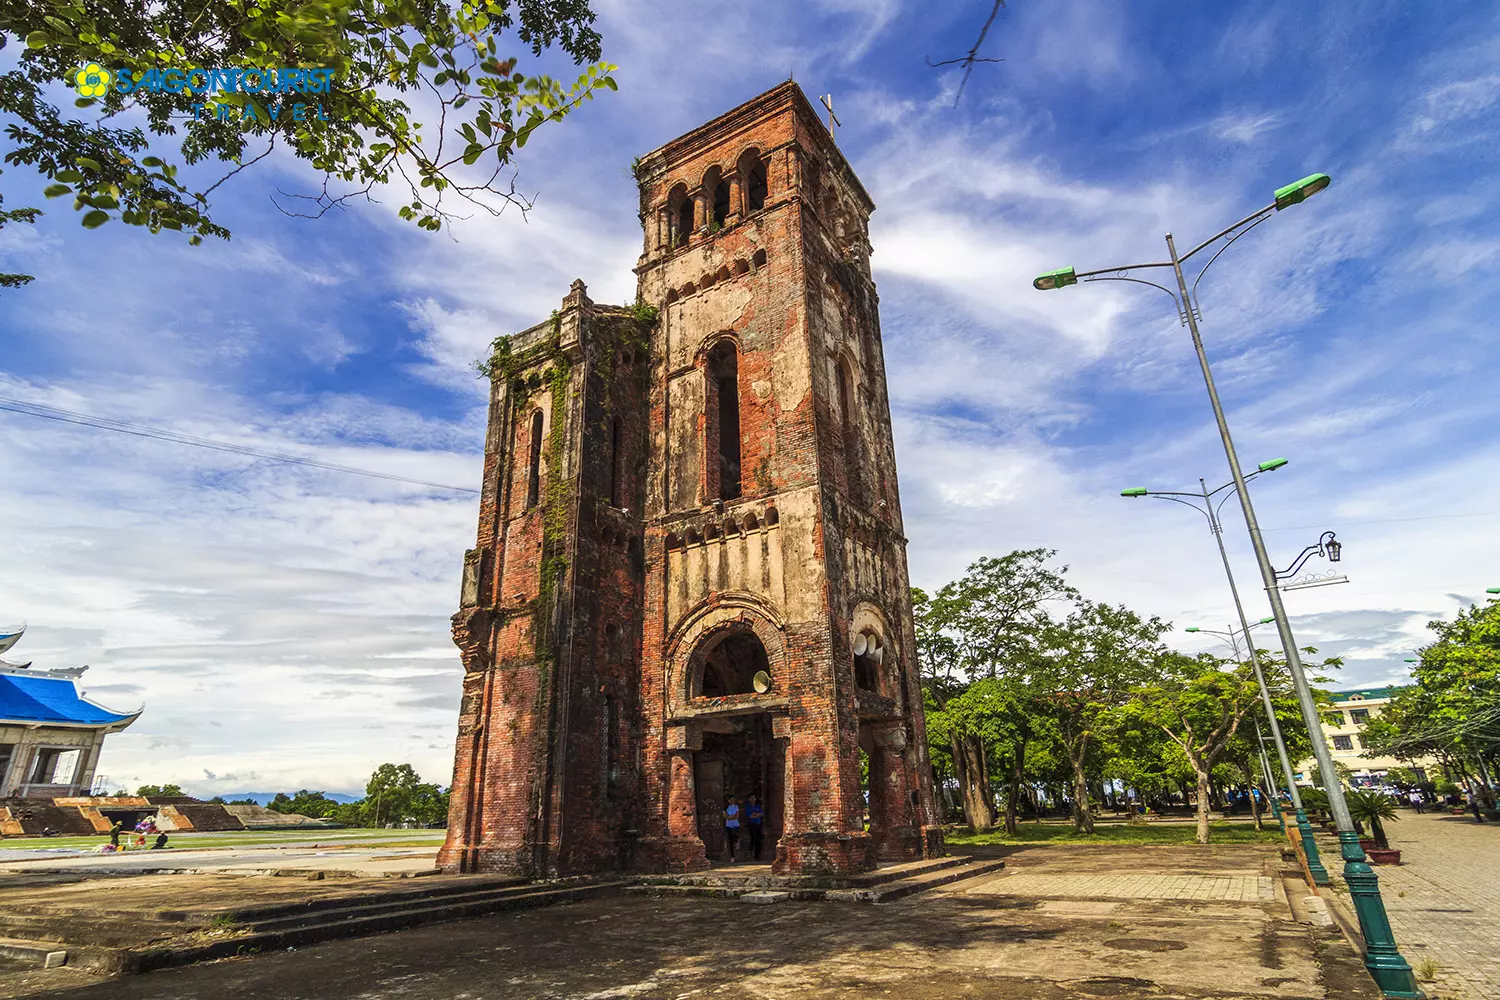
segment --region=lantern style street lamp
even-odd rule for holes
[[[1317,709],[1283,603],[1275,569],[1270,561],[1205,351],[1199,328],[1200,311],[1195,291],[1205,272],[1233,243],[1267,219],[1327,188],[1331,178],[1318,172],[1275,191],[1272,203],[1244,218],[1179,256],[1172,233],[1165,234],[1169,260],[1079,272],[1072,268],[1061,268],[1038,276],[1032,284],[1039,290],[1058,289],[1084,281],[1120,280],[1149,285],[1169,294],[1177,308],[1180,322],[1189,330],[1265,589],[1276,622],[1287,665],[1322,774],[1332,777],[1326,788],[1345,864],[1344,873],[1366,942],[1365,965],[1386,997],[1421,998],[1412,969],[1397,949],[1375,875],[1363,851],[1334,768]],[[1188,287],[1182,264],[1222,241]],[[1176,289],[1131,274],[1170,267]]]

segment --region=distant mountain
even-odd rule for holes
[[[250,799],[263,806],[270,802],[279,793],[273,792],[231,792],[218,794],[227,802]],[[342,804],[352,803],[360,800],[361,796],[354,796],[333,792],[324,792],[326,797]],[[289,789],[285,794],[292,795],[296,793],[296,789]]]

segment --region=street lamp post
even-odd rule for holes
[[[1201,492],[1154,491],[1141,487],[1122,490],[1122,497],[1154,496],[1188,506],[1205,515],[1216,542],[1242,631],[1245,637],[1251,663],[1277,749],[1286,783],[1292,799],[1307,873],[1314,885],[1329,885],[1330,878],[1322,861],[1298,789],[1263,670],[1249,633],[1251,627],[1247,620],[1224,544],[1218,511],[1228,496],[1216,503],[1213,498],[1234,484],[1225,484],[1212,491],[1208,490],[1205,481],[1200,477]],[[1286,459],[1278,458],[1261,464],[1248,476],[1244,477],[1245,482],[1263,473],[1277,470],[1288,464]],[[1273,619],[1266,619],[1256,624],[1263,624]]]
[[[1151,285],[1169,294],[1178,308],[1180,322],[1188,327],[1271,609],[1276,622],[1287,665],[1313,745],[1314,754],[1324,775],[1335,776],[1317,708],[1306,678],[1282,599],[1276,572],[1270,561],[1197,325],[1200,313],[1194,293],[1205,272],[1231,244],[1274,214],[1323,190],[1331,183],[1327,174],[1314,174],[1275,191],[1273,203],[1239,221],[1180,256],[1171,233],[1165,235],[1169,260],[1078,273],[1071,266],[1040,275],[1032,284],[1039,290],[1058,289],[1082,280],[1122,280]],[[1341,786],[1336,779],[1325,784],[1345,863],[1344,873],[1366,942],[1365,965],[1386,996],[1421,998],[1412,970],[1397,949],[1373,870],[1360,846]],[[1226,241],[1199,271],[1190,290],[1183,273],[1182,263],[1222,240]],[[1154,268],[1171,268],[1177,290],[1128,274]]]

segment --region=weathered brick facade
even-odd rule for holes
[[[940,853],[914,650],[905,555],[867,222],[874,206],[797,85],[788,82],[647,155],[638,165],[645,247],[637,268],[639,307],[595,306],[577,281],[555,316],[503,343],[495,355],[478,542],[466,556],[461,606],[453,627],[466,669],[444,869],[547,875],[616,870],[691,871],[725,855],[721,817],[725,796],[757,794],[767,803],[767,844],[777,871],[847,873],[892,860]],[[868,789],[861,786],[861,756],[868,760]]]

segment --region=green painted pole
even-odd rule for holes
[[[1304,673],[1297,646],[1282,600],[1277,577],[1265,546],[1206,355],[1190,293],[1186,284],[1173,238],[1169,232],[1166,241],[1192,339],[1248,531],[1283,648],[1285,659],[1320,769],[1329,778],[1326,790],[1341,844],[1346,880],[1353,896],[1356,884],[1360,887],[1355,906],[1366,943],[1365,964],[1381,991],[1388,997],[1421,998],[1412,969],[1397,950],[1378,887],[1378,881],[1358,843],[1357,835],[1335,772],[1318,711]]]

